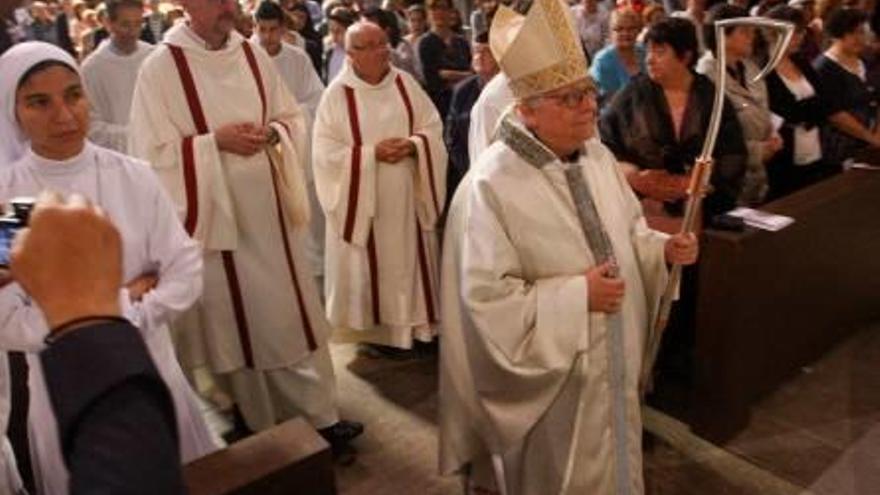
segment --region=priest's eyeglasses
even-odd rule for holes
[[[551,95],[544,95],[543,98],[553,100],[562,106],[571,109],[577,108],[583,103],[585,99],[590,99],[595,98],[596,92],[594,88],[588,86],[571,90],[564,93]]]
[[[390,49],[389,43],[374,43],[372,44],[356,45],[352,44],[351,49],[355,51],[382,51]]]

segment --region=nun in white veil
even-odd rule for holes
[[[187,462],[218,449],[220,440],[212,436],[199,411],[196,399],[181,371],[169,335],[168,323],[198,300],[202,286],[202,261],[199,246],[183,231],[172,204],[147,163],[95,145],[86,140],[89,124],[89,107],[75,60],[57,47],[42,42],[29,42],[16,45],[0,57],[0,97],[3,104],[0,126],[0,202],[19,196],[35,196],[43,189],[84,195],[106,212],[122,234],[125,286],[120,288],[120,300],[124,315],[138,328],[174,400],[182,461]],[[45,345],[43,341],[48,332],[43,316],[17,283],[0,288],[0,350],[26,350],[29,367],[29,390],[28,433],[37,494],[68,494],[68,476],[63,460],[56,423],[37,354]],[[0,390],[0,414],[8,414],[8,391]]]

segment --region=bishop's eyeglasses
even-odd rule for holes
[[[586,86],[584,87],[576,88],[560,94],[548,95],[543,95],[542,98],[550,99],[567,108],[572,109],[578,108],[582,104],[585,99],[594,98],[596,97],[596,90],[591,86]]]

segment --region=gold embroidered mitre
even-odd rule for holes
[[[525,98],[554,90],[587,77],[587,63],[568,8],[561,0],[534,0],[525,17],[505,5],[499,6],[491,26],[489,38],[490,47],[504,74],[508,77],[511,90],[517,98]]]

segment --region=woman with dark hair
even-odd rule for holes
[[[4,102],[0,119],[0,132],[6,139],[3,148],[4,167],[0,168],[0,202],[19,196],[35,196],[46,188],[63,193],[77,192],[105,211],[121,234],[123,249],[122,269],[126,283],[118,290],[123,316],[136,325],[173,399],[182,462],[188,462],[218,448],[202,416],[195,397],[179,365],[170,336],[169,324],[198,300],[202,289],[202,259],[199,245],[188,236],[182,226],[174,206],[149,164],[95,145],[88,141],[89,105],[75,60],[63,51],[46,43],[32,42],[17,45],[0,57],[0,101]],[[28,386],[30,399],[28,414],[31,452],[38,493],[67,494],[67,472],[61,454],[61,440],[38,359],[49,330],[38,307],[30,303],[25,291],[15,283],[0,289],[0,314],[6,315],[0,329],[0,349],[25,351],[29,364]]]
[[[767,191],[766,163],[782,148],[782,140],[773,128],[765,81],[754,81],[760,69],[751,59],[754,47],[755,27],[738,26],[726,30],[724,44],[727,76],[726,93],[736,111],[748,152],[747,166],[739,203],[748,206],[757,205],[764,201]],[[697,63],[696,71],[714,80],[716,76],[718,41],[715,37],[714,22],[725,19],[748,17],[748,12],[743,8],[729,4],[717,4],[708,11],[704,26],[704,39],[709,49]]]
[[[323,53],[322,44],[322,38],[315,28],[307,6],[303,3],[294,3],[286,12],[288,18],[290,22],[289,27],[300,35],[304,41],[304,49],[309,56],[316,70],[320,73]]]
[[[455,33],[452,28],[452,14],[453,8],[450,0],[427,0],[426,4],[430,30],[419,39],[417,46],[418,57],[421,65],[423,79],[426,91],[435,105],[443,120],[446,116],[451,98],[452,87],[460,81],[471,75],[471,51],[468,42],[460,35]]]
[[[646,218],[652,228],[670,233],[680,232],[691,171],[702,150],[713,108],[715,85],[706,77],[692,70],[700,50],[693,22],[683,18],[669,18],[652,25],[645,34],[646,70],[617,93],[603,114],[600,123],[601,140],[614,154],[628,182],[641,201]],[[710,180],[713,190],[704,200],[702,211],[704,224],[711,224],[712,218],[736,206],[746,164],[747,152],[736,114],[729,102],[725,100],[718,137],[712,158],[715,165]],[[692,267],[684,267],[679,299],[671,314],[663,350],[658,359],[657,368],[675,374],[691,368],[697,283],[696,270]]]
[[[615,96],[600,122],[601,139],[614,153],[632,189],[642,198],[646,212],[664,225],[656,226],[678,232],[683,203],[689,182],[689,173],[701,151],[712,110],[715,86],[708,78],[693,71],[698,49],[695,29],[689,20],[669,17],[650,27],[645,36],[647,73],[637,76]],[[722,115],[722,123],[714,154],[713,191],[704,201],[704,213],[708,219],[735,206],[745,165],[746,151],[740,127],[732,108],[727,104]]]
[[[867,68],[861,57],[866,47],[868,35],[867,14],[857,9],[843,8],[830,13],[824,24],[825,32],[831,40],[831,46],[813,63],[828,96],[830,117],[823,129],[823,145],[829,156],[842,163],[869,147],[880,148],[880,131],[873,129],[877,122],[878,103],[877,82],[869,80]]]
[[[778,198],[814,183],[839,171],[839,164],[830,161],[823,151],[820,136],[820,126],[829,118],[830,110],[826,92],[818,75],[809,62],[800,56],[800,46],[806,31],[805,18],[801,10],[781,4],[771,9],[766,14],[768,18],[789,22],[795,26],[795,34],[784,56],[775,70],[766,79],[771,111],[785,120],[779,130],[783,143],[783,149],[774,156],[767,165],[767,172],[769,188],[768,199]]]

